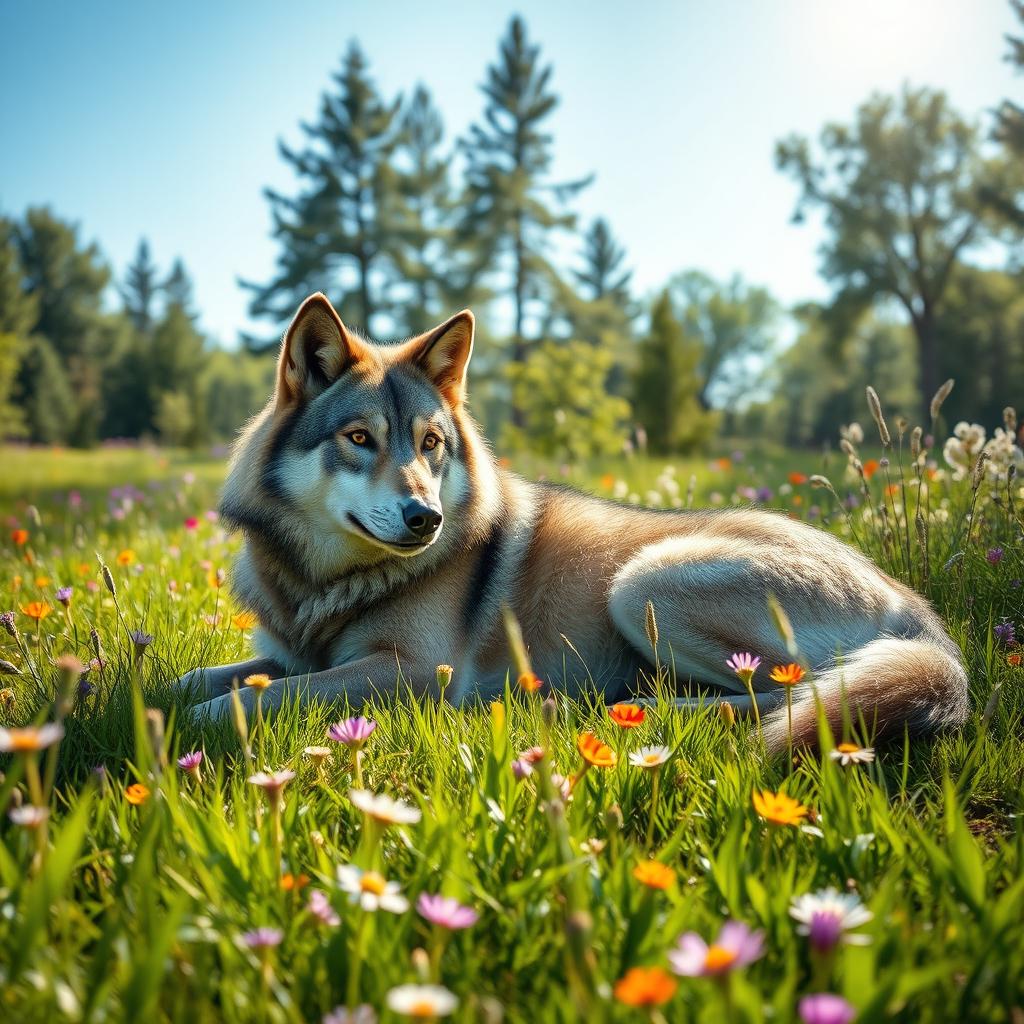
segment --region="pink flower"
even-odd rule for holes
[[[531,765],[534,765],[543,759],[546,753],[544,748],[540,746],[533,746],[519,753],[519,760],[524,761]]]
[[[452,930],[464,929],[472,926],[478,919],[478,914],[473,908],[460,904],[457,900],[439,895],[423,894],[418,897],[416,908],[420,915],[432,924]]]
[[[329,727],[327,734],[328,738],[357,750],[361,748],[376,728],[376,722],[359,716],[341,721]]]
[[[747,685],[761,663],[761,659],[749,653],[734,653],[726,662],[727,666]]]
[[[185,754],[177,759],[177,764],[181,770],[197,779],[200,777],[200,767],[203,760],[203,753],[200,749]]]
[[[193,516],[187,517],[184,522],[184,525],[187,530],[195,530],[198,526],[199,521],[197,517]]]
[[[763,931],[752,931],[744,922],[728,921],[723,926],[716,940],[710,946],[695,932],[687,932],[679,938],[677,947],[667,955],[673,972],[683,976],[717,976],[745,966],[760,958],[763,952]]]
[[[801,999],[798,1005],[798,1011],[800,1019],[804,1024],[850,1024],[857,1012],[842,996],[826,993],[821,993],[807,996]]]
[[[521,781],[533,773],[533,765],[525,759],[521,758],[512,762],[511,769],[516,780]]]
[[[281,930],[270,927],[261,927],[254,930],[243,933],[241,939],[244,945],[251,949],[271,948],[280,945],[284,935]]]
[[[323,892],[318,890],[313,890],[310,894],[308,905],[308,910],[318,921],[327,926],[334,927],[340,924],[340,918]]]

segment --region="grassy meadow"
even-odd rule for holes
[[[759,747],[756,724],[709,709],[680,713],[666,704],[612,713],[596,700],[577,704],[511,679],[503,702],[466,710],[398,698],[364,709],[288,708],[271,721],[197,731],[168,685],[186,669],[244,658],[253,622],[224,582],[237,543],[215,515],[223,460],[150,449],[0,450],[0,612],[9,612],[0,635],[0,769],[0,1006],[11,1021],[361,1022],[445,1018],[464,1021],[1024,1021],[1024,676],[1017,637],[1024,633],[1023,490],[1000,451],[974,471],[978,448],[962,438],[944,459],[941,436],[930,452],[895,429],[887,450],[851,434],[830,456],[752,449],[699,460],[634,459],[583,468],[525,463],[514,467],[636,503],[717,506],[758,502],[836,531],[933,599],[962,648],[972,681],[974,717],[960,733],[871,748],[862,728],[834,740],[852,747],[771,759]],[[640,686],[664,696],[665,675]],[[362,713],[374,726],[344,722]]]

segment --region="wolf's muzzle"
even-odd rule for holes
[[[409,532],[418,540],[427,541],[438,531],[442,523],[443,517],[440,511],[434,509],[413,498],[405,504],[402,509],[404,523]]]

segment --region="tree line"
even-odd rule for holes
[[[755,433],[795,444],[818,442],[859,413],[864,383],[873,382],[904,415],[916,416],[948,375],[960,381],[950,405],[954,416],[992,419],[1024,389],[1024,308],[1019,261],[998,269],[974,259],[998,245],[1019,244],[1024,224],[1024,108],[1006,99],[984,129],[957,114],[943,94],[924,87],[867,99],[850,123],[827,125],[816,142],[794,136],[777,144],[776,165],[800,186],[794,220],[817,208],[827,226],[820,271],[833,287],[832,300],[784,312],[769,293],[740,279],[717,281],[697,270],[681,272],[653,295],[636,295],[627,255],[606,217],[581,225],[572,206],[593,177],[555,180],[550,119],[558,104],[551,66],[519,17],[511,19],[483,76],[481,116],[452,140],[425,84],[394,98],[381,94],[360,45],[351,43],[297,146],[279,146],[298,183],[294,192],[266,191],[278,253],[274,274],[265,282],[245,281],[252,316],[269,324],[266,336],[243,335],[244,354],[229,357],[207,345],[196,327],[188,277],[180,262],[159,275],[144,241],[119,283],[121,310],[106,312],[102,300],[111,276],[98,251],[47,210],[29,210],[21,220],[0,220],[0,425],[5,435],[88,444],[98,438],[155,435],[183,444],[228,435],[270,388],[269,354],[298,303],[313,290],[328,293],[348,323],[377,338],[419,333],[463,305],[484,311],[472,392],[475,406],[504,446],[572,458],[621,450],[624,439],[663,452],[697,448],[714,433]],[[575,263],[563,267],[553,256],[564,237],[578,240]],[[788,313],[799,327],[795,344],[780,349],[779,322]],[[1007,59],[1024,69],[1024,40],[1012,37]],[[210,397],[233,388],[231,404]],[[1011,1],[1024,23],[1024,0]]]

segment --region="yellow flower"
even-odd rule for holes
[[[236,614],[232,618],[232,625],[237,629],[244,631],[251,629],[258,624],[259,618],[253,611],[244,611]]]
[[[50,577],[42,576],[43,575],[36,577],[35,581],[35,585],[39,588],[44,588],[50,585],[51,581]]]
[[[650,860],[636,865],[632,873],[634,878],[643,885],[653,889],[664,890],[670,887],[676,878],[675,872],[666,864],[654,860]]]
[[[248,686],[260,691],[264,690],[271,685],[273,681],[269,675],[262,673],[247,676],[244,680],[244,685]]]
[[[135,783],[128,786],[125,790],[125,798],[131,804],[137,806],[141,805],[147,801],[150,795],[150,789],[141,783]]]
[[[771,824],[782,826],[790,825],[797,826],[809,813],[807,808],[794,798],[782,792],[776,793],[765,790],[753,792],[753,805],[758,815],[764,820]]]
[[[593,733],[585,732],[580,735],[578,741],[578,749],[587,765],[595,767],[610,768],[615,766],[617,762],[617,756],[611,748],[596,737]]]
[[[128,566],[134,563],[136,559],[136,555],[133,549],[123,549],[117,554],[116,559],[117,564],[124,566]]]
[[[525,672],[519,675],[517,682],[520,688],[527,693],[533,693],[540,689],[544,682],[538,676],[531,672]]]

